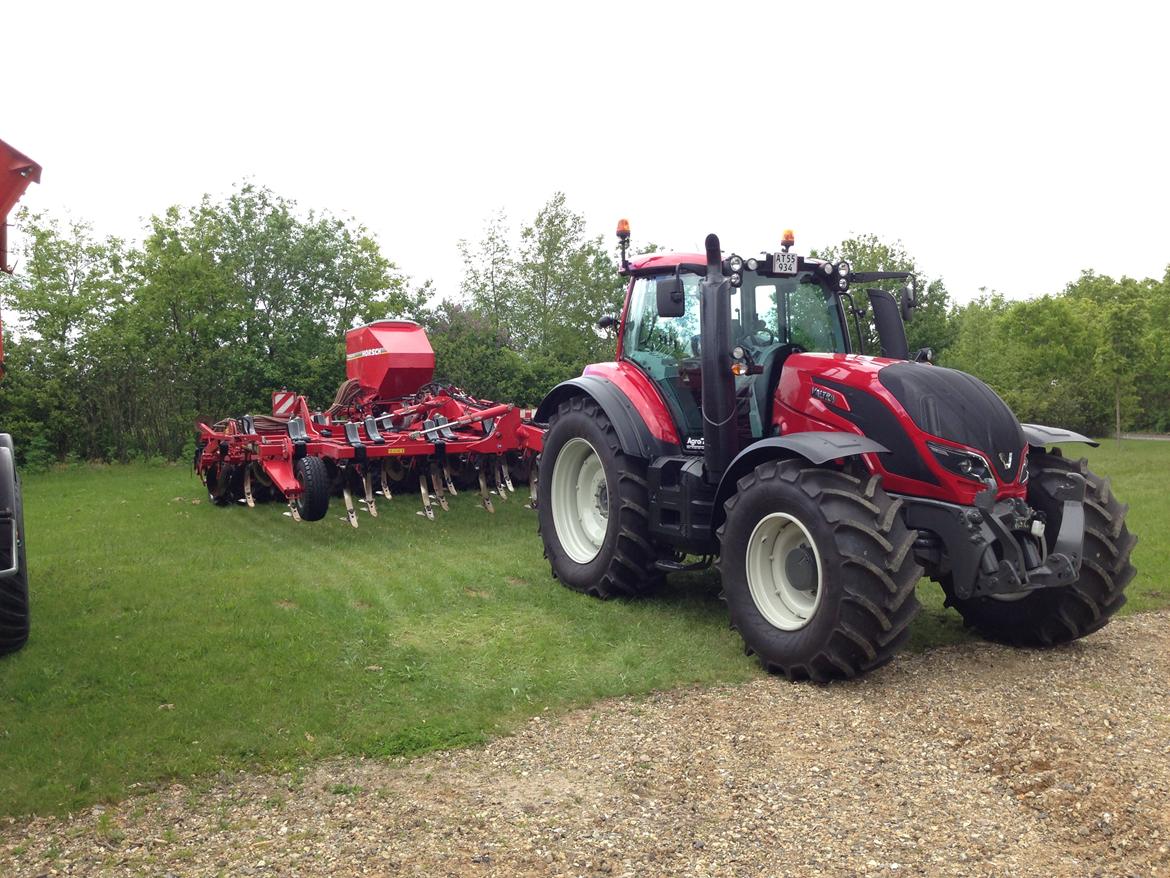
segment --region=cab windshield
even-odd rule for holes
[[[779,379],[779,365],[795,349],[828,352],[848,352],[840,306],[810,272],[783,278],[762,276],[745,270],[741,287],[731,289],[731,330],[727,348],[743,346],[760,373],[738,377],[735,382],[746,432],[757,438],[770,432],[771,396]],[[657,311],[657,283],[673,276],[673,272],[635,279],[622,340],[622,357],[636,363],[660,388],[682,433],[691,440],[702,436],[700,355],[701,349],[699,294],[702,278],[694,273],[682,273],[685,313],[679,317],[659,317]]]

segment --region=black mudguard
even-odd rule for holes
[[[818,466],[832,460],[870,453],[888,453],[890,449],[867,437],[850,433],[826,431],[809,431],[764,439],[750,445],[735,457],[723,475],[716,492],[713,514],[713,530],[721,525],[723,518],[723,504],[735,491],[738,480],[765,461],[781,457],[799,456]]]
[[[539,424],[546,424],[552,415],[556,413],[561,403],[575,396],[582,395],[591,397],[602,409],[614,428],[624,453],[649,460],[659,456],[679,453],[678,446],[664,442],[653,436],[641,415],[629,399],[613,382],[597,376],[585,375],[561,383],[548,393],[537,409],[534,421]]]
[[[1029,447],[1043,448],[1062,443],[1082,443],[1094,447],[1099,447],[1099,443],[1078,433],[1062,429],[1033,424],[1020,424]]]

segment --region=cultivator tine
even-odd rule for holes
[[[493,458],[492,468],[495,485],[495,492],[499,495],[501,502],[505,502],[508,496],[506,490],[504,477],[499,455],[495,455]]]
[[[386,500],[393,500],[390,486],[389,465],[388,460],[383,460],[381,469],[382,479],[382,493]]]
[[[255,502],[252,489],[252,470],[251,466],[246,466],[243,484],[246,505],[250,508],[255,508]]]
[[[369,472],[365,471],[362,478],[364,493],[364,500],[367,510],[372,517],[377,517],[376,503],[372,486],[372,478]]]
[[[457,491],[454,484],[452,476],[449,462],[445,459],[442,466],[443,476],[447,491],[453,496],[457,496]]]
[[[346,515],[348,520],[352,527],[357,528],[359,525],[354,505],[352,492],[347,484],[343,489],[343,497],[346,509]]]
[[[299,522],[302,520],[296,507],[295,501],[289,499],[288,503],[289,507],[289,511],[288,513],[294,522]]]
[[[494,513],[494,509],[488,488],[486,475],[481,461],[477,461],[476,466],[483,508],[490,513]]]
[[[419,487],[423,510],[417,514],[423,515],[432,521],[436,518],[430,501],[430,496],[427,484],[427,479],[425,473],[419,472]]]
[[[539,456],[532,461],[529,480],[530,489],[529,508],[534,509],[538,507],[537,493],[538,487]]]
[[[510,468],[505,457],[501,456],[501,470],[503,474],[505,484],[509,492],[514,494],[516,490],[510,477]]]
[[[443,484],[438,465],[432,461],[430,468],[431,482],[433,486],[435,495],[441,508],[445,511],[449,511],[448,503],[445,497]]]

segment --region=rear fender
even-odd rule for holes
[[[594,400],[604,412],[615,430],[624,453],[649,460],[658,456],[678,453],[678,447],[653,436],[644,419],[630,400],[613,382],[597,376],[585,375],[561,383],[552,389],[540,404],[533,420],[539,424],[546,424],[557,411],[561,403],[577,396],[587,396]]]
[[[724,521],[724,503],[736,490],[738,481],[761,464],[774,459],[801,457],[816,465],[822,465],[828,461],[871,453],[888,453],[889,449],[868,437],[849,433],[808,431],[764,439],[754,443],[737,455],[726,470],[717,488],[713,513],[712,530],[717,529]]]
[[[1048,446],[1065,443],[1082,443],[1094,447],[1099,447],[1099,443],[1078,433],[1062,429],[1033,424],[1020,424],[1029,447],[1044,448]]]

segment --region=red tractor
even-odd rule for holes
[[[848,264],[798,256],[786,231],[781,251],[750,258],[722,254],[717,236],[707,236],[705,254],[672,253],[626,259],[630,228],[623,220],[618,231],[628,289],[622,318],[603,317],[598,326],[619,326],[616,362],[587,366],[582,376],[558,385],[544,399],[534,420],[546,424],[538,490],[540,530],[553,575],[570,588],[604,598],[644,594],[670,572],[702,568],[716,556],[732,624],[766,669],[796,679],[849,678],[884,664],[904,641],[919,607],[914,590],[924,574],[939,583],[966,623],[986,637],[1013,644],[1045,646],[1077,639],[1104,626],[1125,601],[1123,591],[1135,573],[1129,559],[1136,539],[1125,526],[1126,508],[1111,493],[1108,481],[1060,454],[1059,443],[1097,443],[1066,430],[1021,423],[989,386],[966,373],[931,365],[929,350],[910,357],[904,323],[915,305],[914,280],[907,272],[853,272]],[[866,288],[882,356],[853,352],[847,316],[863,338],[853,288],[890,280],[904,282],[899,291]]]
[[[17,651],[27,642],[29,631],[29,606],[21,484],[16,470],[14,445],[10,434],[0,432],[0,654]],[[0,140],[0,270],[10,272],[7,257],[7,216],[31,182],[40,182],[41,166]],[[3,377],[3,347],[0,338],[0,377]]]

